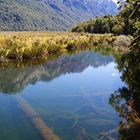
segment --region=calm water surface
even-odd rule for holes
[[[123,87],[128,87],[121,79],[121,73],[117,70],[116,65],[112,56],[107,55],[103,55],[99,53],[86,51],[73,55],[66,55],[56,59],[48,61],[46,63],[38,65],[33,65],[22,67],[17,68],[13,66],[9,68],[0,68],[0,136],[0,140],[42,140],[44,139],[42,135],[37,128],[33,120],[35,116],[27,115],[26,106],[30,106],[38,116],[52,132],[52,135],[56,136],[56,139],[65,140],[94,140],[103,139],[105,140],[111,138],[118,139],[119,135],[119,122],[123,119],[119,117],[119,113],[115,111],[109,103],[110,97],[112,93]],[[19,98],[25,102],[25,109],[20,103]]]

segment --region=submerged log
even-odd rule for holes
[[[60,140],[60,138],[55,134],[53,132],[46,124],[41,118],[35,111],[28,103],[26,100],[25,100],[20,96],[16,96],[16,100],[20,106],[21,108],[29,119],[30,119],[35,128],[36,128],[43,139],[44,140]]]

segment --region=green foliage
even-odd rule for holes
[[[140,126],[139,128],[140,118],[140,112],[139,108],[140,104],[140,76],[140,14],[139,16],[140,10],[140,1],[138,0],[128,0],[122,6],[122,0],[120,0],[121,7],[123,7],[119,15],[121,17],[122,21],[124,24],[124,34],[129,34],[134,36],[135,38],[133,42],[131,43],[129,52],[118,57],[116,59],[118,65],[118,69],[122,72],[122,79],[127,85],[127,87],[124,87],[118,90],[117,94],[113,93],[110,99],[110,103],[120,114],[121,117],[126,118],[126,122],[121,122],[120,133],[120,138],[123,139],[127,136],[127,140],[136,139],[134,138],[140,139],[139,134]],[[116,101],[114,100],[119,101],[114,104],[113,105],[111,100]],[[126,128],[125,127],[125,126],[130,126]],[[125,109],[124,111],[124,107],[125,105]]]
[[[126,0],[126,2],[123,7],[119,14],[119,16],[124,24],[124,34],[130,34],[135,36],[139,34],[140,32],[140,14],[139,16],[140,10],[140,1],[138,0]]]
[[[96,18],[86,22],[78,24],[77,26],[72,29],[72,32],[80,32],[97,33],[111,33],[119,35],[120,34],[130,35],[137,36],[139,33],[140,35],[140,1],[138,0],[128,0],[125,2],[122,0],[124,2],[119,1],[121,8],[121,9],[118,15],[116,16],[112,16],[110,15],[102,17],[96,17]]]
[[[114,27],[112,29],[112,34],[113,32],[116,36],[116,33],[118,35],[119,34],[123,34],[124,32],[124,24],[122,23],[121,23],[114,25]]]
[[[76,27],[72,28],[72,32],[81,32],[96,33],[96,34],[98,33],[102,34],[107,33],[113,33],[117,35],[123,34],[124,32],[124,23],[120,20],[121,19],[117,16],[108,15],[108,16],[101,17],[97,17],[86,22],[78,24]]]

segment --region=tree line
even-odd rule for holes
[[[80,32],[97,33],[102,33],[100,34],[107,33],[112,33],[118,35],[122,34],[126,35],[130,35],[137,36],[139,33],[140,35],[140,0],[118,0],[118,2],[120,10],[117,16],[108,15],[103,17],[97,17],[86,22],[81,23],[76,26],[77,27],[72,28],[72,32]]]

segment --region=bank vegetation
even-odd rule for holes
[[[0,59],[1,61],[8,60],[18,60],[29,59],[47,57],[51,55],[61,55],[75,50],[79,50],[91,49],[99,47],[106,48],[111,47],[109,48],[114,48],[114,46],[119,47],[124,46],[122,47],[127,46],[131,43],[132,39],[129,35],[129,37],[124,36],[118,37],[120,36],[114,36],[111,34],[102,34],[104,35],[98,34],[79,33],[61,32],[1,32],[0,35]]]

